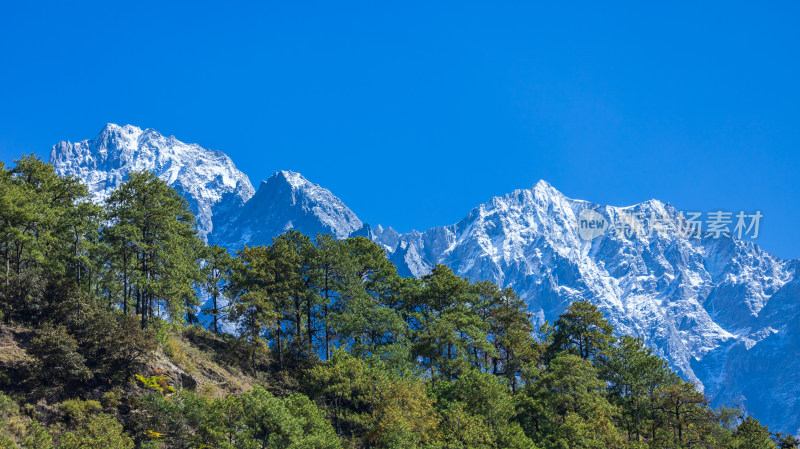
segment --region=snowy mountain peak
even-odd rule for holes
[[[564,195],[556,189],[548,182],[544,180],[540,180],[533,186],[532,190],[537,193],[544,195]]]
[[[282,170],[275,173],[271,178],[277,177],[281,179],[295,189],[298,189],[311,184],[307,179],[300,174],[296,172],[286,170]]]
[[[260,184],[256,193],[243,207],[232,214],[215,217],[215,230],[212,241],[221,246],[234,250],[246,245],[269,244],[274,237],[290,229],[295,229],[313,237],[318,233],[327,233],[339,238],[345,238],[362,228],[363,224],[353,212],[338,198],[328,190],[308,180],[298,173],[286,170],[277,172]]]
[[[123,182],[130,171],[151,171],[178,191],[187,200],[197,216],[200,234],[206,238],[212,230],[212,216],[219,210],[242,204],[255,193],[247,176],[236,168],[231,159],[222,152],[205,149],[196,144],[185,144],[173,136],[165,137],[153,129],[144,129],[131,125],[120,126],[109,122],[94,138],[74,143],[66,141],[53,145],[49,159],[59,174],[76,176],[85,182],[96,200],[104,200],[111,191]]]

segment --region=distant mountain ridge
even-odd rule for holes
[[[800,298],[799,261],[779,259],[750,242],[729,238],[687,238],[678,232],[681,216],[673,206],[654,200],[628,207],[606,206],[568,198],[544,181],[493,199],[473,209],[459,223],[401,234],[388,227],[366,225],[333,193],[293,172],[279,171],[254,190],[247,177],[222,153],[183,143],[152,130],[108,124],[96,138],[76,143],[62,142],[54,146],[50,158],[59,173],[83,178],[96,198],[101,199],[132,170],[150,169],[180,192],[197,213],[201,234],[209,241],[233,250],[245,245],[265,244],[289,228],[311,235],[327,232],[339,238],[362,234],[382,245],[403,275],[422,276],[438,263],[474,280],[490,280],[515,289],[527,301],[536,321],[552,320],[572,301],[585,298],[598,306],[620,333],[641,336],[683,376],[701,386],[717,406],[739,401],[774,430],[800,432],[800,384],[794,381],[800,365]],[[636,213],[656,218],[670,226],[630,238],[609,232],[591,241],[579,236],[578,215],[590,209],[611,222]]]

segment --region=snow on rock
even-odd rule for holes
[[[71,175],[83,180],[96,200],[103,201],[112,190],[123,182],[129,172],[145,170],[151,171],[174,188],[185,198],[196,215],[201,236],[206,239],[212,231],[212,216],[222,210],[239,207],[255,193],[247,176],[236,168],[231,159],[222,152],[205,149],[196,144],[186,144],[172,136],[166,137],[152,129],[143,129],[130,125],[121,126],[108,123],[95,138],[73,143],[64,141],[54,145],[50,154],[50,160],[59,175]]]
[[[346,238],[364,226],[355,214],[328,190],[309,181],[298,173],[287,171],[280,171],[261,183],[257,192],[243,207],[215,217],[215,231],[211,239],[212,243],[234,250],[250,245],[270,244],[273,238],[290,229],[296,229],[313,238],[319,233],[330,234],[338,238]]]

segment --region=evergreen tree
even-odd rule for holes
[[[800,441],[795,436],[787,434],[781,433],[776,433],[774,436],[778,448],[783,449],[797,449],[800,445]]]
[[[87,188],[74,178],[63,178],[56,175],[53,167],[34,156],[22,156],[10,172],[0,165],[0,251],[2,255],[4,272],[0,293],[0,314],[7,319],[14,317],[26,321],[37,320],[46,312],[47,304],[45,294],[47,288],[66,279],[71,280],[91,292],[93,279],[88,254],[91,244],[86,235],[99,227],[99,208],[85,201],[88,197]]]
[[[423,286],[417,297],[412,300],[411,325],[413,332],[413,344],[414,356],[420,358],[427,369],[433,374],[445,379],[454,379],[462,372],[479,363],[475,354],[489,351],[494,356],[494,349],[487,339],[488,323],[482,320],[472,305],[478,302],[479,298],[468,281],[455,275],[449,268],[438,265],[422,279]]]
[[[708,425],[713,422],[714,414],[709,408],[703,395],[690,383],[678,379],[672,384],[658,389],[653,403],[655,415],[653,421],[655,427],[653,440],[663,445],[675,444],[681,447],[690,447],[703,441]],[[663,422],[663,427],[659,428],[656,423]]]
[[[400,376],[378,361],[370,364],[343,351],[335,351],[331,359],[309,371],[306,381],[309,395],[329,411],[334,428],[339,435],[355,441],[364,441],[368,444],[381,447],[415,448],[432,442],[438,421],[433,405],[425,390],[425,385],[417,378]]]
[[[533,338],[533,326],[525,302],[511,289],[500,289],[492,282],[483,282],[474,285],[483,301],[488,306],[484,319],[487,323],[489,331],[488,336],[494,347],[494,351],[490,352],[484,351],[484,359],[491,359],[491,366],[484,362],[486,369],[490,369],[495,374],[506,378],[512,390],[516,390],[519,379],[523,377],[523,372],[538,363],[541,352],[541,347]]]
[[[222,295],[226,283],[230,277],[232,259],[230,255],[224,248],[215,245],[204,247],[202,255],[204,263],[202,271],[204,280],[203,287],[205,291],[211,298],[211,309],[203,311],[212,315],[212,329],[215,333],[219,333],[219,326],[218,322],[220,315],[219,301]]]
[[[356,356],[365,357],[373,356],[388,359],[401,359],[408,358],[408,352],[403,350],[407,335],[407,325],[399,310],[402,282],[393,265],[387,261],[384,251],[376,244],[362,237],[349,238],[342,244],[339,260],[336,268],[340,291],[335,302],[331,304],[331,322],[339,344],[347,348]]]
[[[628,336],[623,336],[620,340],[618,346],[611,348],[609,360],[603,378],[609,382],[608,386],[612,401],[622,409],[621,426],[626,432],[628,440],[642,441],[642,439],[652,436],[652,410],[655,405],[652,401],[658,389],[677,382],[675,375],[668,370],[665,362],[652,354],[652,350],[645,347],[642,340]]]
[[[307,329],[307,296],[314,293],[308,291],[307,286],[308,266],[304,257],[311,242],[308,237],[296,231],[289,231],[274,239],[269,249],[271,257],[274,262],[276,275],[272,287],[272,294],[275,299],[274,303],[280,316],[274,343],[276,347],[281,366],[297,366],[304,360],[314,354],[313,345],[308,343],[313,340],[313,329]]]
[[[604,393],[605,383],[599,378],[597,370],[587,361],[578,356],[564,352],[553,359],[540,378],[525,389],[524,394],[527,398],[518,402],[518,414],[527,435],[535,441],[545,441],[548,447],[593,448],[621,446],[622,439],[614,423],[619,415],[619,410],[608,402]]]
[[[551,358],[562,351],[568,351],[594,363],[596,367],[601,365],[607,357],[609,350],[616,340],[613,334],[613,328],[594,305],[584,300],[578,300],[569,305],[564,313],[556,320],[552,346],[549,352]]]
[[[771,435],[767,427],[763,426],[756,420],[751,417],[746,417],[739,425],[736,430],[734,436],[737,442],[737,449],[773,449],[777,448],[776,443],[771,439]]]
[[[133,449],[134,445],[133,440],[123,432],[122,426],[111,416],[104,414],[100,414],[90,418],[87,424],[74,432],[68,432],[61,439],[59,446],[60,449],[104,449],[108,448],[129,449]]]
[[[198,305],[194,287],[200,280],[200,272],[198,252],[202,245],[195,229],[195,221],[184,198],[150,172],[134,172],[129,174],[129,179],[120,185],[107,200],[110,224],[108,232],[110,244],[119,245],[118,255],[122,258],[123,276],[125,280],[123,299],[123,309],[127,308],[128,293],[133,289],[136,299],[136,312],[141,315],[142,328],[146,327],[149,320],[157,316],[162,305],[172,320],[181,321]],[[129,281],[127,271],[129,262],[133,271]]]
[[[237,323],[240,340],[247,342],[250,348],[251,367],[257,376],[256,357],[257,352],[266,350],[270,341],[274,336],[278,336],[277,344],[280,344],[281,313],[277,306],[274,286],[278,275],[275,261],[266,247],[262,246],[246,247],[238,253],[239,257],[234,260],[230,282],[226,290],[232,299],[232,304],[230,308],[230,318]],[[283,359],[280,345],[278,351],[279,368],[283,371]]]
[[[332,328],[331,316],[333,309],[332,305],[341,297],[341,293],[344,289],[345,276],[342,274],[348,271],[342,267],[345,253],[342,242],[329,234],[318,234],[315,240],[314,250],[311,254],[310,264],[312,268],[309,279],[309,286],[318,298],[321,307],[320,316],[322,346],[325,361],[329,359],[331,354],[331,345],[334,338],[334,332]]]

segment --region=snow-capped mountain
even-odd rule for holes
[[[542,180],[531,189],[519,190],[476,207],[465,218],[456,224],[400,235],[391,257],[404,273],[419,276],[426,274],[435,263],[447,265],[460,275],[476,280],[489,280],[515,289],[527,302],[537,321],[552,320],[573,300],[586,299],[598,306],[620,334],[640,336],[682,376],[703,388],[716,406],[742,403],[750,412],[773,428],[796,432],[800,427],[800,385],[794,379],[800,364],[800,282],[796,276],[800,261],[784,261],[764,252],[753,243],[728,237],[686,237],[687,223],[673,206],[652,200],[630,207],[603,206],[584,201],[570,199]],[[629,223],[630,236],[608,229],[592,241],[580,237],[580,219],[590,209],[609,223]]]
[[[295,229],[313,237],[320,233],[333,235],[338,238],[345,238],[362,228],[363,224],[348,207],[328,190],[309,181],[300,174],[289,171],[279,171],[267,180],[262,182],[254,196],[240,208],[232,209],[227,213],[216,216],[214,220],[215,231],[210,239],[211,243],[218,244],[233,251],[247,245],[269,244],[273,238],[290,229]]]
[[[630,207],[605,206],[568,198],[545,182],[493,199],[473,209],[457,224],[401,234],[391,228],[365,224],[340,200],[328,190],[291,171],[278,171],[254,191],[247,178],[226,155],[131,126],[108,125],[95,139],[76,143],[62,142],[53,147],[51,160],[60,174],[74,175],[84,180],[96,198],[101,199],[132,170],[151,170],[179,190],[187,199],[199,218],[200,230],[209,240],[233,251],[247,245],[268,244],[272,238],[291,228],[307,234],[329,233],[339,238],[363,234],[382,246],[404,275],[423,276],[436,264],[444,264],[473,280],[489,280],[514,289],[526,300],[538,323],[554,320],[572,300],[587,299],[599,307],[619,333],[640,336],[682,376],[702,387],[716,406],[740,403],[772,429],[800,433],[800,383],[795,381],[800,368],[800,261],[778,259],[751,242],[725,237],[720,238],[687,236],[685,219],[673,206],[652,200]],[[579,221],[588,214],[608,223],[627,224],[628,235],[608,229],[587,240]]]
[[[196,144],[186,144],[172,136],[166,137],[152,129],[143,129],[130,125],[120,126],[108,123],[95,138],[74,143],[63,141],[53,146],[50,156],[50,161],[60,175],[71,175],[83,180],[96,200],[104,200],[111,191],[125,180],[127,174],[132,171],[150,170],[173,187],[188,201],[198,220],[200,234],[204,239],[212,232],[212,216],[229,208],[238,208],[254,194],[254,189],[246,175],[237,169],[230,158],[222,152],[203,148]]]

